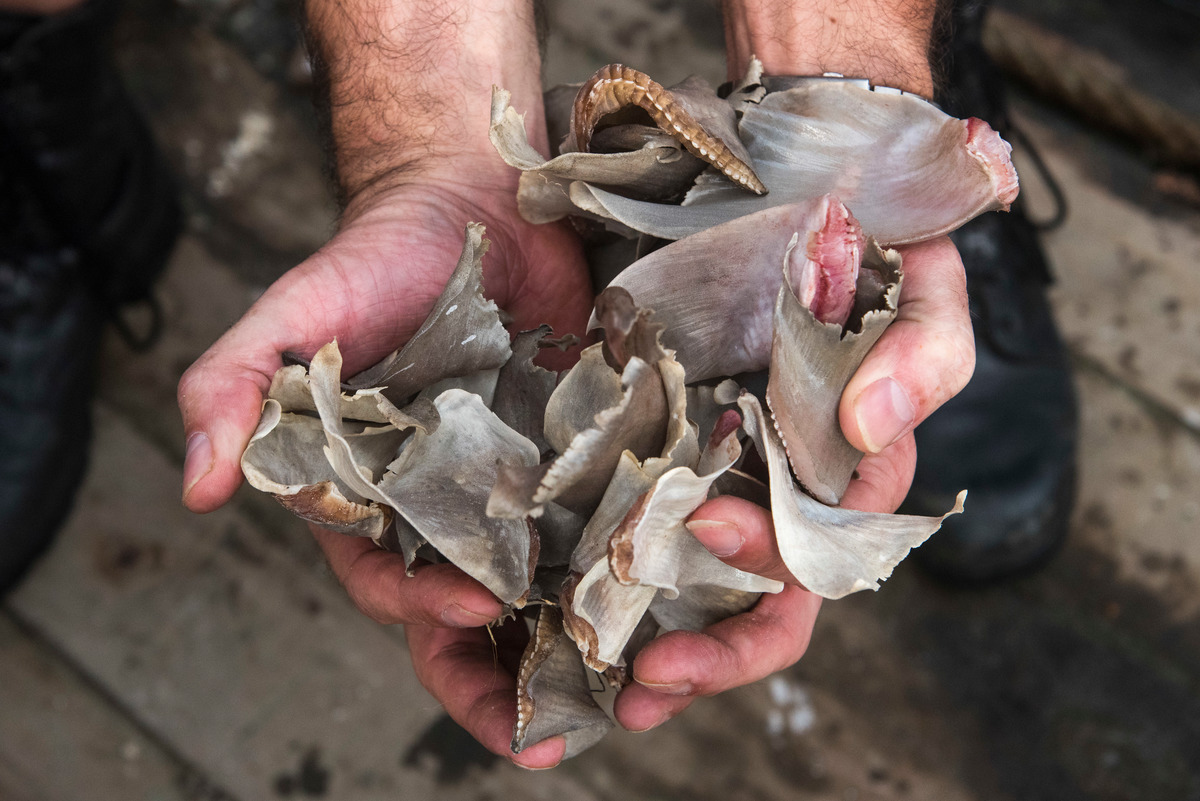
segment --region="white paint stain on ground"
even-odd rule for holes
[[[473,334],[462,341],[459,345],[465,345],[477,338],[477,335]]]
[[[766,714],[767,734],[772,737],[782,737],[786,735],[801,735],[811,730],[816,724],[816,713],[810,696],[803,686],[778,674],[769,679],[768,686],[773,706]]]
[[[445,315],[448,315],[452,313],[457,310],[459,304],[453,304],[446,310]]]
[[[274,122],[270,115],[263,111],[254,109],[248,111],[241,116],[237,135],[221,148],[222,162],[210,173],[207,188],[209,195],[215,197],[221,197],[230,193],[238,175],[249,160],[266,149],[274,131]]]

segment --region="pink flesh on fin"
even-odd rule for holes
[[[825,220],[821,228],[810,233],[803,253],[796,247],[789,260],[789,280],[798,300],[821,322],[845,326],[854,306],[856,285],[864,244],[864,236],[858,223],[842,203],[831,196],[827,200]]]
[[[977,118],[970,118],[963,121],[967,131],[966,146],[969,153],[976,159],[991,178],[993,188],[999,201],[1003,203],[1006,211],[1019,194],[1019,183],[1017,174],[1011,160],[1011,145],[998,135],[987,122]]]
[[[725,411],[720,417],[715,425],[713,430],[710,435],[707,448],[713,449],[717,447],[734,431],[741,427],[742,423],[742,416],[735,410],[730,409]]]

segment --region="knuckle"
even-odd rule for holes
[[[922,350],[922,360],[926,370],[935,374],[936,379],[927,385],[934,389],[929,394],[930,399],[938,405],[959,392],[965,387],[975,368],[975,351],[973,337],[961,335],[958,331],[943,331],[928,339]]]
[[[203,361],[197,361],[187,368],[182,375],[177,386],[177,399],[181,407],[192,397],[203,384],[202,375],[204,370]]]
[[[973,337],[969,334],[965,336],[955,334],[949,336],[947,367],[947,382],[952,394],[956,394],[966,386],[974,371],[976,355]]]
[[[370,598],[368,594],[358,583],[352,582],[346,584],[345,588],[348,596],[357,609],[365,616],[377,623],[385,625],[395,622],[390,615],[385,615],[381,609]]]
[[[746,646],[756,639],[756,630],[760,622],[750,618],[741,621],[734,617],[725,623],[740,627],[741,631],[729,631],[719,640],[712,641],[713,651],[711,663],[714,668],[711,681],[699,694],[712,695],[754,680],[759,677],[762,671],[762,665],[758,655],[752,652],[753,648],[747,650]]]

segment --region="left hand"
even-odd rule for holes
[[[902,503],[914,475],[916,452],[912,429],[965,385],[974,367],[974,348],[963,268],[956,249],[947,237],[902,248],[905,278],[898,316],[870,352],[844,391],[839,412],[842,429],[849,442],[866,453],[842,500],[842,507],[873,512],[892,512]],[[721,496],[704,504],[691,516],[690,529],[716,555],[736,568],[783,581],[788,585],[779,595],[765,595],[752,610],[698,632],[673,631],[652,641],[637,656],[633,665],[634,682],[619,694],[614,708],[619,723],[632,731],[647,731],[683,711],[696,697],[712,695],[759,680],[798,661],[805,653],[822,599],[799,586],[780,558],[769,511],[737,498]]]

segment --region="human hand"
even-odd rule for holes
[[[946,237],[902,248],[905,277],[898,316],[868,355],[843,393],[839,410],[841,429],[851,444],[866,453],[842,499],[845,508],[877,512],[894,512],[905,496],[914,474],[916,451],[912,429],[965,385],[974,367],[974,349],[963,268],[954,245]],[[780,559],[769,511],[737,498],[721,497],[704,504],[690,517],[689,528],[713,553],[735,567],[782,581],[789,585],[778,595],[765,595],[752,610],[698,632],[673,631],[649,643],[632,664],[635,682],[621,692],[614,709],[619,722],[628,729],[643,732],[678,714],[698,696],[711,695],[761,679],[798,661],[807,648],[821,599],[801,588]],[[930,0],[899,4],[890,0],[864,0],[851,4],[821,0],[802,3],[774,3],[767,0],[727,0],[723,3],[729,76],[741,77],[752,55],[759,57],[768,75],[814,75],[835,72],[931,97],[934,77],[928,61],[936,4]]]
[[[521,220],[515,210],[515,186],[483,187],[483,168],[463,173],[479,178],[468,191],[444,177],[425,185],[409,185],[382,196],[347,223],[326,247],[275,283],[244,317],[187,371],[178,391],[190,445],[184,499],[189,508],[203,513],[224,504],[241,481],[239,458],[257,423],[265,391],[286,350],[308,355],[337,336],[349,377],[405,341],[421,323],[457,261],[467,220],[484,221],[492,247],[484,258],[485,293],[514,316],[514,331],[549,323],[560,333],[583,332],[591,306],[590,287],[575,236],[560,226],[533,226]],[[409,578],[402,557],[380,550],[370,541],[313,528],[332,568],[360,610],[381,623],[410,623],[422,626],[478,627],[500,616],[501,604],[482,585],[450,565],[423,565]],[[462,665],[446,671],[453,687],[431,687],[457,720],[469,718],[472,690],[506,696],[515,716],[515,693],[492,680],[476,681]],[[482,647],[491,660],[490,642],[483,628],[462,632],[448,659],[463,662],[468,640]],[[484,745],[508,754],[508,736],[487,738]],[[418,675],[429,685],[423,652],[413,648]],[[506,717],[507,707],[500,706],[484,727]],[[561,369],[569,356],[549,349]],[[428,662],[442,664],[437,652],[428,654]],[[498,731],[513,724],[509,719],[493,726]],[[521,755],[526,760],[537,758],[536,749]]]
[[[339,232],[323,249],[275,283],[243,318],[187,371],[180,384],[179,399],[188,439],[184,503],[201,513],[223,505],[242,480],[238,460],[256,424],[264,394],[285,350],[307,355],[337,336],[346,375],[353,375],[407,340],[420,325],[457,262],[467,222],[483,222],[492,247],[484,259],[484,291],[514,318],[513,331],[550,323],[558,334],[583,333],[593,298],[575,234],[563,225],[532,226],[518,217],[515,198],[517,175],[498,158],[487,139],[492,84],[507,86],[523,109],[534,147],[546,148],[533,8],[523,0],[478,0],[458,4],[424,0],[382,5],[361,0],[308,0],[305,10],[318,85],[328,89],[328,118],[335,164],[346,207]],[[491,750],[513,758],[507,746],[515,715],[515,683],[507,673],[493,669],[491,643],[482,624],[499,616],[501,605],[483,586],[449,565],[422,565],[409,577],[400,556],[381,551],[370,542],[315,529],[332,568],[360,609],[380,623],[409,623],[417,675],[454,717]],[[561,759],[561,741],[525,750],[515,762],[545,767]],[[547,351],[544,367],[562,369],[574,355]],[[479,653],[486,654],[486,671],[472,669]]]
[[[963,269],[955,247],[946,237],[902,248],[905,278],[897,318],[875,344],[843,393],[839,413],[842,429],[849,442],[866,453],[841,501],[843,507],[872,512],[893,512],[904,499],[914,473],[916,452],[912,429],[965,385],[974,366],[974,349]],[[799,586],[779,556],[770,511],[734,497],[719,497],[704,504],[691,516],[688,527],[709,550],[736,568],[783,581],[788,586],[778,595],[764,595],[752,610],[698,632],[674,631],[652,641],[634,658],[632,683],[619,694],[614,708],[618,721],[629,730],[645,731],[681,713],[696,697],[711,695],[758,680],[797,662],[805,653],[822,599]]]

